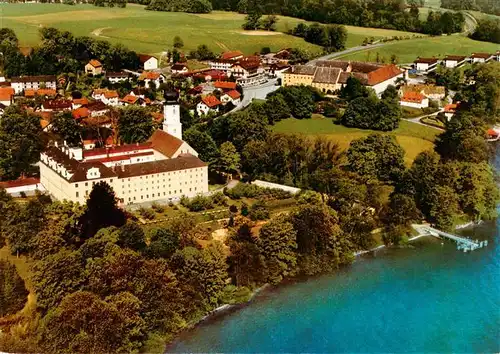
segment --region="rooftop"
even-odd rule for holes
[[[211,108],[220,105],[221,103],[218,98],[212,95],[208,95],[202,98],[202,102],[207,106]]]
[[[472,53],[471,57],[474,58],[478,58],[487,59],[494,55],[493,54],[487,53]]]
[[[41,75],[37,76],[29,76],[13,77],[11,80],[12,83],[19,83],[38,82],[36,83],[43,82],[56,82],[56,76],[52,75]]]
[[[314,75],[313,82],[316,83],[320,83],[335,84],[337,83],[341,73],[341,69],[332,67],[317,67],[317,68]]]
[[[436,58],[423,58],[419,57],[413,62],[416,63],[429,64],[429,65],[437,63],[438,59]]]
[[[175,154],[182,145],[183,141],[167,133],[162,130],[156,130],[148,141],[152,144],[152,148],[167,157],[170,158]]]
[[[240,51],[229,51],[222,54],[221,54],[220,58],[223,59],[232,59],[243,56],[243,53]]]
[[[417,92],[407,91],[409,92],[405,92],[401,99],[401,101],[415,103],[421,103],[425,98],[426,97],[422,94]]]
[[[139,62],[140,60],[141,64],[143,64],[147,61],[152,58],[155,58],[156,60],[156,57],[146,54],[140,54],[138,55],[139,57]]]
[[[227,94],[228,95],[233,99],[237,99],[241,97],[241,94],[236,90],[230,90],[232,91],[228,91]]]
[[[103,67],[102,66],[102,65],[98,60],[94,59],[93,59],[89,61],[89,64],[95,68]]]
[[[123,165],[121,169],[117,169],[116,172],[119,178],[125,178],[159,173],[198,168],[207,166],[208,165],[193,155],[186,154],[177,158],[160,160],[136,164],[127,165]]]
[[[229,89],[233,90],[236,89],[236,83],[234,82],[221,81],[217,81],[214,83],[214,87],[220,89]]]

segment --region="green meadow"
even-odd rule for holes
[[[134,50],[147,53],[159,53],[172,47],[172,38],[177,35],[183,39],[185,45],[183,49],[187,51],[194,49],[201,44],[206,44],[215,52],[230,50],[242,50],[246,55],[260,50],[263,46],[268,46],[273,50],[289,47],[298,47],[313,53],[319,53],[321,48],[296,37],[284,34],[303,20],[280,16],[277,28],[278,32],[244,32],[241,28],[245,15],[236,13],[216,11],[209,14],[194,14],[146,11],[143,6],[128,4],[127,8],[103,8],[86,5],[71,6],[60,4],[26,4],[22,3],[0,4],[2,27],[9,27],[16,31],[22,46],[34,46],[39,42],[38,31],[41,27],[53,27],[63,30],[67,30],[78,36],[90,36],[102,38],[114,43],[121,43]],[[348,47],[360,45],[366,37],[382,38],[386,37],[411,35],[411,33],[398,31],[347,26],[349,35],[347,43]]]

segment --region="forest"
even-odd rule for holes
[[[441,7],[454,10],[473,10],[500,16],[500,2],[493,0],[441,0]]]

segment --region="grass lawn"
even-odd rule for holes
[[[325,136],[337,142],[342,149],[347,149],[351,141],[365,136],[376,131],[349,128],[334,124],[332,120],[315,114],[312,119],[304,119],[302,120],[291,118],[278,122],[272,129],[277,132]],[[406,151],[405,162],[409,165],[420,152],[433,148],[433,143],[436,135],[440,133],[439,130],[406,121],[401,121],[400,126],[397,130],[385,134],[395,135],[397,140]]]
[[[130,4],[125,9],[115,8],[102,8],[84,4],[72,6],[60,4],[48,4],[2,3],[0,7],[2,18],[1,26],[15,29],[22,46],[34,46],[39,42],[38,33],[40,27],[47,26],[70,31],[78,36],[86,36],[97,37],[108,40],[113,43],[122,43],[131,49],[141,52],[156,54],[171,48],[173,37],[178,35],[183,39],[185,46],[182,50],[189,51],[201,44],[206,44],[215,52],[230,50],[241,50],[247,54],[251,54],[268,45],[273,51],[288,47],[298,47],[313,53],[320,52],[321,48],[296,37],[290,36],[283,33],[295,27],[297,23],[305,21],[299,19],[280,16],[277,28],[279,32],[264,33],[260,32],[250,34],[240,29],[246,15],[228,12],[216,11],[209,14],[194,14],[146,11],[143,6]],[[360,45],[365,37],[373,37],[377,39],[385,37],[411,35],[412,33],[398,31],[347,26],[349,33],[347,47]]]
[[[381,48],[370,49],[341,57],[343,60],[349,60],[374,61],[378,52],[380,57],[384,57],[388,61],[393,54],[397,56],[399,63],[412,63],[418,56],[425,57],[443,57],[446,55],[469,55],[473,52],[495,52],[499,46],[493,43],[477,41],[457,35],[448,36],[430,37],[389,43]]]

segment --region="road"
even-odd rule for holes
[[[332,53],[319,57],[308,62],[307,65],[313,65],[318,61],[325,60],[329,60],[349,54],[360,51],[376,48],[386,45],[386,43],[375,43],[373,44],[368,44],[370,45],[352,47],[343,51],[339,52]]]
[[[277,79],[271,79],[264,84],[258,86],[244,87],[243,90],[243,98],[239,104],[229,112],[221,116],[223,116],[243,109],[250,105],[253,99],[259,99],[264,100],[269,93],[273,92],[279,88],[277,85]],[[217,117],[213,119],[220,118]]]
[[[420,121],[421,119],[426,117],[437,116],[439,113],[444,111],[444,109],[440,109],[439,111],[429,114],[420,116],[415,118],[403,118],[404,120],[421,125],[433,128],[439,130],[443,131],[444,129],[433,126],[423,123]]]

